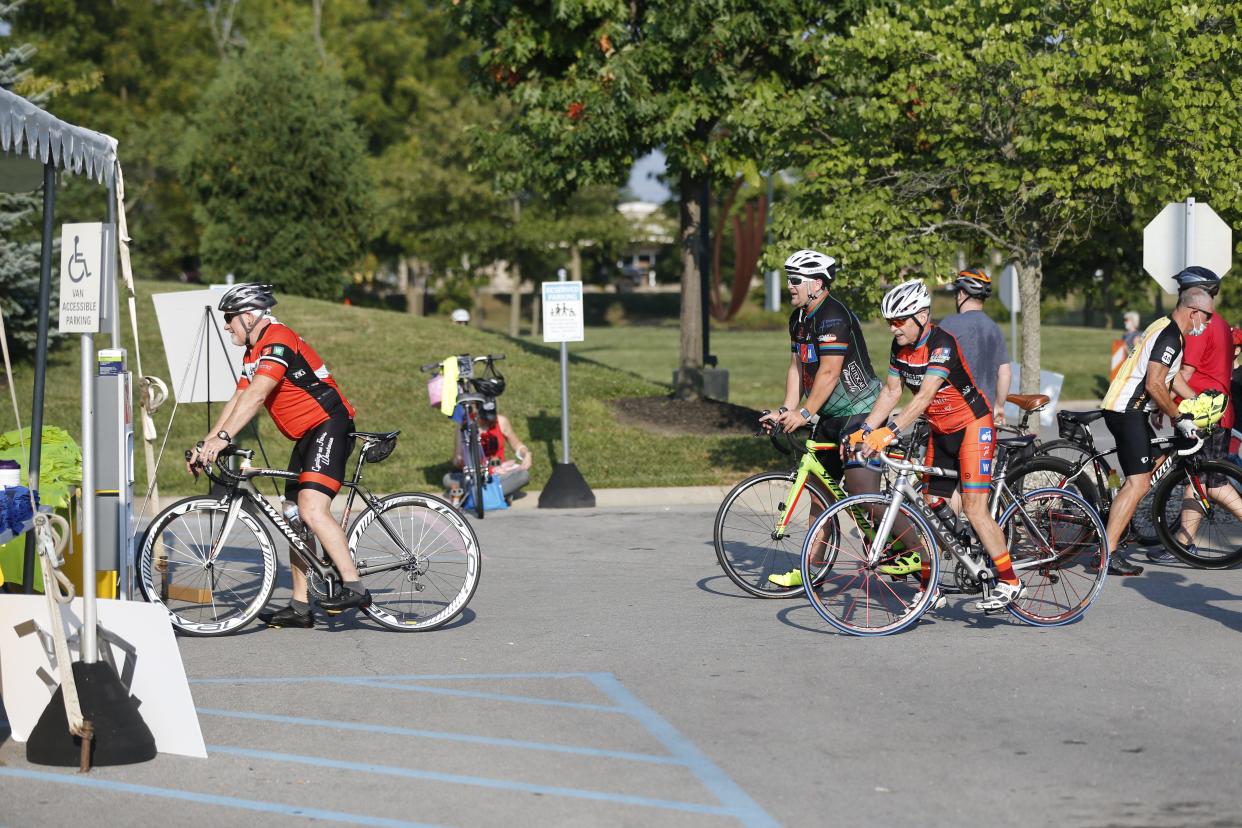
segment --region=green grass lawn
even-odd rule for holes
[[[504,353],[508,359],[501,365],[509,384],[499,406],[536,454],[530,490],[537,493],[548,477],[552,462],[561,457],[559,358],[556,347],[522,341],[442,321],[293,297],[280,297],[277,316],[299,333],[319,352],[358,411],[357,428],[374,431],[400,429],[403,435],[393,457],[369,469],[367,480],[377,491],[438,490],[449,461],[454,435],[452,422],[427,404],[426,379],[417,366],[456,353]],[[666,486],[729,483],[752,471],[774,465],[774,453],[764,440],[710,435],[668,437],[618,425],[607,402],[612,398],[667,394],[666,388],[606,358],[594,362],[574,353],[570,374],[572,458],[592,487]],[[49,362],[44,423],[64,428],[80,440],[78,340],[76,336],[52,352]],[[182,453],[208,430],[205,404],[180,405],[158,473],[161,495],[202,491],[184,470]],[[144,368],[172,386],[150,294],[186,288],[174,283],[140,282],[137,287]],[[291,446],[263,411],[257,419],[261,439],[272,465],[285,466]],[[15,376],[23,426],[30,424],[33,369],[20,365]],[[136,489],[139,499],[145,491],[146,472],[138,427]],[[0,432],[11,430],[15,425],[6,389],[0,413]],[[175,405],[172,398],[155,416],[162,441]],[[133,367],[128,317],[121,324]],[[106,347],[106,337],[99,336],[97,347]]]
[[[729,402],[760,409],[779,405],[783,396],[784,380],[790,357],[788,335],[784,330],[764,331],[713,330],[710,337],[711,350],[719,359],[719,367],[729,370]],[[569,353],[631,372],[652,382],[669,385],[678,361],[680,331],[674,326],[651,326],[587,328],[584,342],[571,344]],[[1061,399],[1072,400],[1099,399],[1106,389],[1112,339],[1118,338],[1116,331],[1076,327],[1046,326],[1041,330],[1043,368],[1066,376]],[[883,378],[892,337],[881,322],[869,322],[862,327],[877,374]]]

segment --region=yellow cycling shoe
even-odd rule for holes
[[[772,574],[768,576],[768,581],[776,585],[787,588],[795,587],[799,587],[803,585],[803,581],[800,569],[795,569],[783,574]]]
[[[920,571],[922,567],[921,557],[918,551],[914,551],[897,557],[890,563],[882,565],[877,568],[880,573],[892,576],[902,576],[912,574]]]

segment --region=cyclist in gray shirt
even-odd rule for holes
[[[939,325],[955,336],[977,385],[989,401],[993,409],[994,423],[1003,423],[1004,402],[1010,388],[1011,372],[1008,352],[1003,334],[997,324],[982,311],[984,300],[992,293],[992,278],[981,269],[972,268],[958,272],[958,277],[951,287],[954,291],[958,313],[944,319]]]

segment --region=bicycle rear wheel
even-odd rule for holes
[[[1159,482],[1153,495],[1155,506],[1155,527],[1161,543],[1177,558],[1194,567],[1215,569],[1232,567],[1242,561],[1242,522],[1231,508],[1242,509],[1242,471],[1231,463],[1218,461],[1201,461],[1192,466],[1183,466]],[[1191,494],[1189,502],[1183,499],[1185,491]],[[1183,542],[1189,533],[1190,544]],[[1219,484],[1209,488],[1209,482]]]
[[[276,582],[277,558],[270,536],[256,518],[242,507],[227,536],[221,538],[229,507],[212,497],[198,496],[179,501],[158,515],[147,529],[137,553],[136,567],[140,591],[146,601],[164,606],[176,631],[193,636],[227,635],[245,627],[269,600]]]
[[[366,589],[371,593],[372,605],[364,611],[382,626],[403,632],[432,630],[447,624],[461,613],[475,592],[482,571],[478,540],[469,524],[446,500],[423,493],[402,493],[383,498],[378,509],[368,509],[358,516],[349,530],[348,545]]]
[[[1081,496],[1062,488],[1044,488],[1025,493],[1003,515],[999,524],[1009,543],[1013,569],[1027,590],[1024,597],[1008,606],[1009,612],[1026,623],[1038,626],[1058,626],[1072,622],[1085,613],[1100,593],[1107,574],[1107,544],[1105,527],[1096,510]]]
[[[930,528],[918,514],[903,504],[900,508],[899,524],[904,517],[906,530],[892,533],[881,541],[881,550],[875,562],[871,561],[875,525],[891,501],[887,495],[862,494],[836,501],[810,527],[804,546],[802,563],[805,593],[820,617],[840,631],[859,636],[878,636],[898,632],[915,623],[934,598],[939,572],[939,553]],[[892,577],[879,572],[878,567],[892,562],[910,549],[922,549],[923,571],[906,576]],[[811,581],[811,544],[818,538],[832,538],[824,554],[828,565],[818,581]],[[931,588],[921,589],[924,578]]]
[[[811,523],[834,499],[818,480],[809,477],[801,494],[789,504],[793,478],[788,473],[764,472],[743,480],[726,495],[715,518],[713,539],[718,562],[730,580],[750,595],[763,598],[790,598],[802,594],[802,586],[784,587],[769,581],[769,575],[784,575],[800,568],[803,543]],[[781,511],[787,507],[790,513],[783,530],[776,530]]]

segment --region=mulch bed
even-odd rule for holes
[[[624,425],[643,428],[654,433],[673,435],[727,435],[752,436],[758,430],[759,410],[710,399],[694,400],[682,400],[668,397],[642,397],[617,399],[611,403],[619,422]]]

